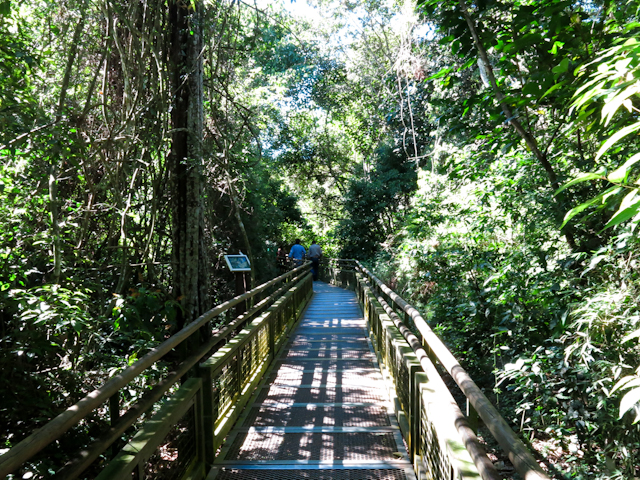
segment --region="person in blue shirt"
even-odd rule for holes
[[[295,243],[292,247],[289,253],[289,257],[293,262],[295,267],[300,266],[303,262],[306,255],[306,251],[304,247],[300,243],[300,239],[296,239]]]

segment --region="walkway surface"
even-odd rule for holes
[[[216,461],[217,465],[208,478],[220,480],[277,480],[300,479],[329,480],[394,480],[415,479],[372,348],[368,340],[363,315],[354,292],[315,281],[313,297],[292,337],[268,373],[228,439]]]

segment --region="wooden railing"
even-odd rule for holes
[[[98,479],[124,478],[133,474],[139,478],[155,478],[170,463],[171,472],[178,470],[178,478],[203,478],[213,462],[215,453],[262,376],[313,294],[309,262],[302,266],[210,310],[41,428],[0,457],[0,479],[13,473],[22,479],[25,467],[37,454],[81,422],[86,422],[95,411],[111,411],[111,427],[56,472],[56,478],[76,479],[93,466]],[[154,366],[187,339],[191,352],[121,416],[120,392],[146,370]],[[123,448],[115,448],[123,434],[134,424],[138,427],[137,432]],[[232,308],[251,299],[255,305],[247,312],[234,318]],[[221,328],[211,332],[211,321],[225,315]],[[145,414],[149,416],[143,421],[139,420]],[[96,463],[107,464],[96,468]]]
[[[529,451],[439,338],[435,334],[417,310],[389,288],[359,262],[354,260],[325,260],[321,273],[323,280],[356,291],[370,330],[370,336],[380,363],[392,385],[390,392],[394,400],[397,417],[411,456],[418,479],[470,479],[480,477],[485,480],[498,480],[502,478],[489,459],[475,433],[478,415],[506,453],[521,477],[527,480],[548,480],[548,476],[542,470]],[[463,414],[439,373],[439,368],[447,372],[454,380],[467,400],[467,415]],[[416,333],[408,328],[409,319],[416,328]]]
[[[20,477],[37,454],[80,422],[86,423],[95,412],[111,411],[111,426],[55,473],[56,478],[73,479],[90,475],[99,479],[159,477],[169,469],[172,477],[200,479],[205,477],[221,444],[305,307],[312,294],[312,279],[307,264],[212,309],[14,447],[0,458],[0,478],[12,473]],[[324,263],[321,272],[323,280],[356,291],[367,321],[371,340],[390,387],[389,392],[394,400],[395,412],[410,452],[418,479],[450,480],[457,479],[497,480],[501,478],[474,433],[476,412],[508,455],[520,475],[527,480],[544,480],[548,479],[526,448],[417,311],[356,260],[332,260]],[[187,340],[191,351],[121,416],[120,392],[138,377]],[[468,415],[463,414],[440,375],[438,368],[449,373],[469,402]],[[237,317],[232,316],[233,307],[249,300],[255,304],[249,311]],[[138,430],[122,447],[119,441],[132,425]],[[218,330],[211,332],[210,321],[225,316]],[[414,332],[407,327],[409,319],[418,331]]]

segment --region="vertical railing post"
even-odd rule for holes
[[[118,391],[109,398],[109,408],[110,422],[112,427],[116,424],[120,417],[120,392]],[[110,447],[111,453],[111,458],[113,458],[117,455],[118,451],[121,447],[120,440],[116,440]]]
[[[273,312],[273,315],[270,315],[269,320],[268,327],[268,347],[269,353],[268,357],[270,362],[275,361],[275,331],[276,327],[280,322],[278,321],[281,314],[281,306],[278,306],[276,311]]]
[[[235,375],[236,373],[236,378],[237,392],[235,393],[233,401],[235,402],[238,397],[242,391],[242,386],[243,374],[242,370],[244,357],[243,352],[243,347],[237,349],[237,361],[236,370]]]
[[[202,382],[200,388],[195,396],[194,401],[194,423],[196,443],[196,457],[198,461],[205,462],[205,440],[204,409],[203,394],[207,386]]]
[[[439,364],[438,363],[437,357],[428,343],[423,338],[422,343],[423,347],[427,355],[431,362],[435,365]]]
[[[412,394],[412,407],[413,411],[412,420],[412,435],[414,435],[414,441],[412,441],[412,461],[414,469],[418,476],[418,480],[421,480],[420,473],[422,470],[420,463],[422,459],[421,453],[422,449],[422,445],[425,440],[423,436],[422,425],[423,412],[422,403],[422,386],[428,382],[428,377],[426,373],[422,372],[417,372],[414,374],[415,382],[415,388]]]
[[[203,442],[204,460],[207,470],[211,468],[215,459],[214,433],[215,429],[214,407],[213,388],[213,381],[210,367],[199,367],[199,373],[202,380],[202,436]]]
[[[382,334],[383,328],[382,330],[381,315],[385,313],[383,307],[377,307],[373,305],[372,298],[371,300],[373,313],[377,328],[378,333],[377,337],[378,341],[378,352],[382,352],[381,344],[385,341]],[[382,361],[386,364],[388,364],[388,360],[386,359],[386,355],[381,355]],[[388,353],[386,350],[386,348],[384,353]]]
[[[474,431],[472,432],[477,433],[478,429],[478,424],[479,418],[477,412],[471,404],[468,398],[466,400],[466,414],[469,425],[469,427]]]
[[[115,425],[120,417],[120,403],[119,399],[120,395],[119,391],[112,395],[109,399],[109,409],[111,426]]]

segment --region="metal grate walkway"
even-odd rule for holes
[[[354,292],[315,281],[314,295],[296,330],[249,404],[216,460],[216,465],[207,479],[226,480],[276,480],[299,479],[328,480],[416,480],[372,349],[367,337],[365,322]]]

